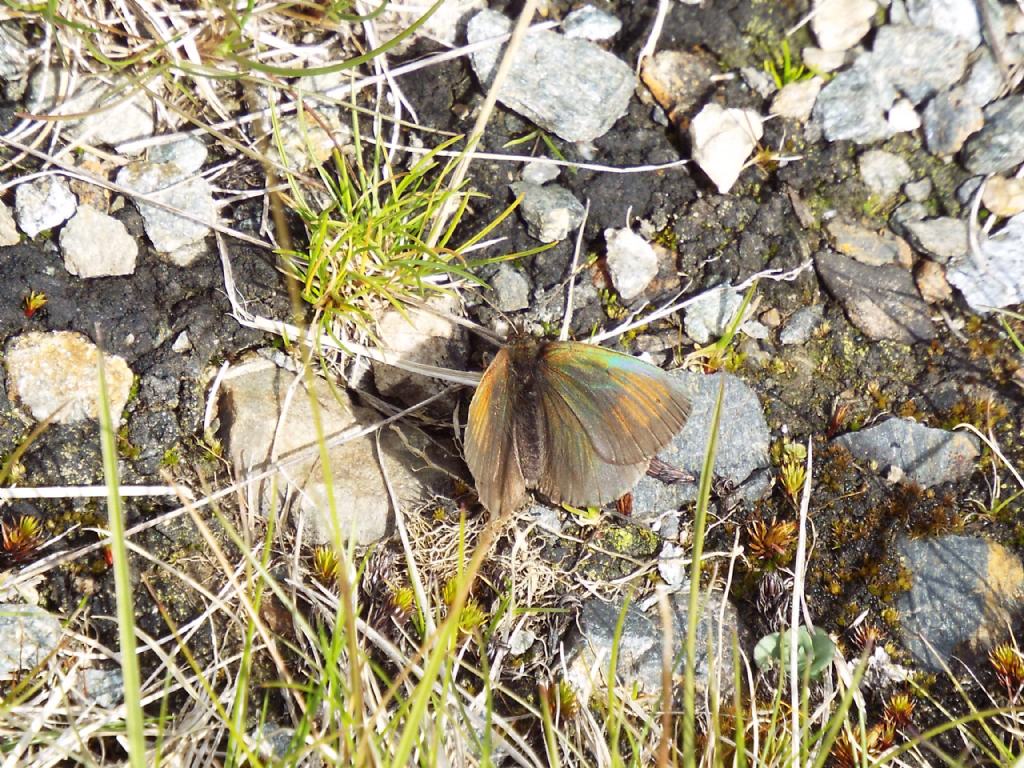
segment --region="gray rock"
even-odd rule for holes
[[[973,135],[967,142],[964,157],[964,164],[971,173],[978,174],[999,173],[1012,170],[1024,161],[1024,95],[1016,94],[989,104],[984,110],[985,124],[981,131]]]
[[[816,121],[821,124],[824,134],[829,141],[850,140],[862,144],[883,140],[892,136],[892,130],[887,120],[887,113],[897,99],[897,91],[871,66],[861,66],[859,59],[857,64],[835,76],[821,91],[814,106],[813,115]]]
[[[958,480],[969,475],[974,469],[974,463],[979,455],[976,437],[966,433],[930,428],[909,419],[892,418],[876,426],[842,435],[832,441],[847,448],[856,460],[872,463],[883,476],[893,467],[900,469],[904,477],[925,488],[945,482]]]
[[[725,390],[714,471],[716,477],[727,479],[735,486],[740,486],[758,470],[769,466],[768,454],[770,435],[761,404],[756,395],[742,380],[728,374],[703,375],[679,371],[674,374],[690,397],[692,405],[691,415],[683,429],[657,458],[673,468],[697,477],[702,466],[712,415],[720,384],[724,377]],[[645,474],[633,489],[633,518],[639,520],[649,520],[696,498],[696,484],[691,482],[666,483]]]
[[[911,241],[916,249],[934,261],[945,264],[951,260],[966,254],[968,246],[968,228],[965,220],[948,217],[937,218],[906,222],[904,226]]]
[[[965,72],[967,59],[971,47],[963,39],[943,30],[906,25],[887,25],[879,28],[866,66],[876,71],[879,77],[896,88],[916,104],[958,82]]]
[[[121,670],[117,669],[88,668],[82,671],[80,694],[86,701],[94,703],[101,708],[109,709],[117,706],[123,702],[124,696],[124,682]]]
[[[4,83],[3,94],[9,102],[19,101],[23,96],[27,83],[27,79],[33,56],[31,48],[17,22],[9,21],[0,24],[0,82]]]
[[[798,345],[806,343],[822,321],[824,316],[824,305],[817,304],[799,309],[789,318],[779,336],[780,342],[784,345]]]
[[[511,185],[513,193],[516,197],[524,197],[518,209],[527,226],[527,230],[531,236],[545,243],[563,240],[582,223],[585,211],[584,207],[569,190],[558,185],[551,184],[540,186],[524,182],[518,182]]]
[[[897,207],[890,216],[889,224],[891,229],[905,238],[909,238],[909,231],[907,228],[910,223],[924,220],[930,215],[927,207],[921,203],[910,201]]]
[[[186,218],[161,207],[136,199],[136,204],[143,219],[146,231],[155,249],[179,266],[187,266],[201,251],[202,242],[211,229],[205,222],[217,221],[217,211],[210,184],[202,176],[195,176],[175,163],[154,163],[140,160],[119,170],[117,181],[120,185],[190,214],[198,219]]]
[[[0,247],[14,245],[20,242],[20,236],[14,218],[10,209],[0,200]]]
[[[60,244],[63,254],[65,267],[70,274],[83,278],[90,278],[131,274],[135,271],[138,248],[135,240],[120,221],[87,205],[80,205],[75,214],[61,231]]]
[[[38,422],[50,418],[58,424],[99,418],[99,393],[97,375],[99,349],[81,334],[64,330],[46,333],[32,331],[16,336],[8,344],[5,357],[8,393],[27,409]],[[116,425],[127,402],[133,379],[132,371],[121,357],[104,354],[105,377],[112,421]]]
[[[968,44],[970,50],[977,48],[981,42],[980,24],[974,0],[906,0],[907,15],[915,26],[935,28],[962,39]]]
[[[637,686],[643,695],[659,697],[662,686],[662,658],[663,628],[656,612],[646,613],[634,604],[627,605],[621,631],[616,632],[624,605],[590,597],[583,605],[574,630],[567,640],[565,650],[569,681],[580,695],[585,705],[592,694],[600,695],[608,678],[609,660],[615,653],[617,657],[617,676]],[[702,591],[699,601],[701,616],[698,624],[695,678],[699,701],[704,701],[710,680],[710,670],[717,670],[717,688],[721,695],[729,696],[733,688],[732,636],[739,636],[739,648],[747,648],[752,641],[735,608],[723,593],[715,591],[709,595]],[[670,595],[674,667],[672,675],[675,681],[683,675],[689,594],[684,591]]]
[[[970,136],[980,130],[984,124],[983,110],[970,100],[963,88],[954,89],[936,96],[929,102],[924,111],[924,122],[926,143],[932,153],[941,156],[948,156],[957,153]]]
[[[15,216],[21,230],[30,237],[34,237],[41,232],[48,230],[64,222],[75,213],[77,202],[67,183],[62,178],[55,176],[48,176],[17,185],[15,193]]]
[[[930,178],[925,177],[917,181],[908,183],[904,185],[903,190],[908,199],[914,202],[923,203],[928,200],[932,193],[933,189],[933,184]]]
[[[61,67],[38,67],[29,79],[28,107],[30,112],[66,115],[86,115],[81,118],[64,121],[62,125],[71,135],[87,143],[115,145],[152,135],[155,127],[154,103],[148,93],[124,79],[117,78],[109,83],[90,77],[72,79],[68,70]],[[160,90],[159,79],[147,82],[148,88]]]
[[[635,86],[635,79],[632,69],[616,57],[587,40],[568,38],[547,30],[528,33],[499,96],[499,101],[543,128],[570,142],[590,142],[606,133],[617,119],[625,114]],[[513,24],[506,16],[486,9],[474,16],[467,26],[467,37],[470,44],[508,33]],[[471,54],[472,65],[479,79],[488,85],[503,51],[503,46],[494,45]]]
[[[440,315],[453,315],[459,311],[458,300],[450,296],[439,296],[430,298],[428,303],[435,311],[410,308],[403,313],[393,310],[386,311],[378,323],[377,333],[383,348],[406,361],[465,371],[468,363],[468,334],[465,328]],[[396,399],[408,405],[413,405],[448,388],[448,383],[435,378],[414,373],[374,361],[371,365],[376,388],[384,397]],[[449,414],[457,401],[457,395],[453,393],[430,410],[437,414]]]
[[[435,493],[445,492],[451,482],[443,465],[449,461],[426,437],[410,426],[380,431],[381,453],[377,453],[373,433],[327,448],[337,518],[331,515],[326,478],[320,460],[310,394],[302,380],[262,359],[237,367],[222,384],[219,411],[226,454],[241,477],[267,468],[273,446],[279,460],[294,459],[286,468],[260,484],[261,509],[265,512],[301,488],[295,500],[303,516],[302,541],[311,546],[333,542],[335,530],[342,540],[364,545],[377,541],[387,533],[391,520],[391,504],[381,469],[382,461],[400,503],[415,504]],[[337,438],[346,431],[376,423],[380,417],[374,412],[354,404],[345,391],[314,376],[313,391],[325,439]],[[294,393],[289,402],[286,395],[294,385]],[[278,496],[271,497],[272,485]]]
[[[686,307],[684,325],[687,335],[699,344],[705,344],[714,338],[724,335],[730,323],[742,304],[744,298],[729,285],[724,285],[705,291]],[[768,334],[767,329],[760,322],[748,320],[740,327],[743,332],[756,338],[766,338]]]
[[[657,275],[659,266],[657,254],[651,244],[628,228],[622,229],[606,229],[604,233],[607,246],[606,262],[613,284],[623,300],[628,302],[640,295]]]
[[[206,161],[208,154],[207,146],[203,140],[195,136],[188,136],[179,140],[154,147],[149,151],[148,160],[154,164],[175,163],[183,176],[198,172]]]
[[[956,195],[958,201],[961,205],[969,207],[972,203],[973,199],[985,177],[981,176],[974,176],[966,180],[957,188]]]
[[[890,152],[875,149],[865,152],[858,158],[858,164],[861,177],[868,189],[883,198],[888,198],[897,194],[904,183],[912,179],[912,172],[909,165],[905,159]]]
[[[1024,569],[1018,556],[998,544],[979,538],[955,535],[949,535],[930,539],[902,538],[898,545],[903,564],[912,574],[912,588],[897,598],[903,642],[919,663],[929,670],[938,673],[954,664],[954,654],[972,664],[985,663],[985,656],[1001,639],[1008,639],[1010,630],[1019,631],[1022,606],[1021,597],[1024,580]]]
[[[46,662],[48,657],[56,653],[64,635],[60,620],[55,616],[36,606],[3,602],[0,606],[0,680],[10,680],[18,675]]]
[[[1000,94],[1005,84],[1000,70],[989,48],[983,47],[973,55],[974,60],[970,67],[969,75],[964,83],[963,88],[968,99],[977,106],[983,107],[995,100]]]
[[[522,181],[539,186],[544,184],[557,178],[560,172],[558,166],[550,163],[535,161],[531,161],[524,166],[521,172],[520,177]]]
[[[815,258],[815,264],[819,275],[832,294],[842,305],[851,322],[867,336],[875,340],[886,339],[908,344],[922,340],[930,340],[936,336],[927,306],[919,296],[913,278],[907,270],[895,265],[870,267],[835,252],[826,250],[818,253]]]
[[[775,95],[770,108],[770,113],[779,116],[804,122],[808,119],[812,113],[814,105],[823,86],[823,81],[821,77],[814,77],[807,80],[788,83]]]
[[[491,286],[494,292],[494,302],[497,308],[504,312],[512,312],[529,307],[530,287],[529,283],[523,273],[506,263],[502,263],[498,267],[497,271],[490,281]]]
[[[827,230],[832,237],[835,250],[870,266],[878,266],[886,264],[898,264],[908,268],[912,265],[912,255],[909,245],[901,238],[887,231],[879,233],[834,219],[827,226]]]
[[[950,262],[947,274],[948,281],[959,289],[970,306],[982,315],[992,308],[999,308],[1024,302],[1024,213],[1011,217],[1000,231],[980,243],[980,258],[976,258],[969,253]]]
[[[594,41],[608,40],[618,34],[622,26],[621,21],[615,16],[588,4],[569,13],[562,22],[562,30],[566,38],[581,38]]]

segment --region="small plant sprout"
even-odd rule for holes
[[[870,650],[880,643],[884,638],[884,632],[871,622],[865,621],[857,626],[852,633],[852,637],[853,641],[860,650]]]
[[[897,692],[891,696],[885,706],[883,713],[884,721],[895,729],[900,729],[910,725],[916,703],[910,694],[906,692]]]
[[[997,678],[1006,691],[1008,698],[1012,701],[1016,700],[1024,686],[1024,658],[1014,646],[1008,643],[1003,643],[995,647],[989,654],[989,660],[995,672]]]
[[[792,503],[796,504],[806,480],[806,447],[801,444],[784,439],[771,447],[772,458],[779,467],[779,474],[781,485],[787,497]]]
[[[580,713],[580,703],[578,694],[569,682],[564,679],[560,679],[548,685],[540,685],[539,692],[548,709],[556,719],[564,721],[575,719]]]
[[[409,617],[413,612],[415,608],[414,591],[410,586],[402,586],[393,590],[389,598],[389,604],[394,613],[403,618]]]
[[[13,524],[9,524],[5,521],[0,522],[0,530],[2,530],[2,545],[5,552],[11,560],[17,563],[25,562],[31,558],[44,540],[42,528],[38,518],[31,515],[22,515]]]
[[[804,81],[812,78],[820,73],[795,59],[787,39],[783,39],[776,50],[770,53],[770,58],[766,58],[763,63],[763,70],[772,77],[776,85],[780,89],[791,83]]]
[[[30,319],[47,304],[48,298],[44,292],[32,290],[23,300],[23,312],[25,317]]]
[[[477,600],[469,597],[464,604],[458,620],[460,633],[464,635],[471,635],[487,621],[487,614]],[[453,578],[446,582],[442,595],[443,602],[449,606],[453,604],[459,588],[459,581]]]
[[[340,565],[337,553],[329,546],[319,546],[314,549],[312,557],[312,573],[319,582],[325,586],[332,589],[337,586],[340,570]]]
[[[769,524],[762,521],[753,521],[746,528],[748,542],[747,548],[752,558],[764,564],[772,564],[778,566],[787,564],[792,556],[797,536],[797,527],[795,521],[777,521],[774,517]]]

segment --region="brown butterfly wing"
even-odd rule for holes
[[[520,505],[525,495],[526,485],[516,454],[513,433],[513,410],[516,404],[512,402],[512,388],[509,354],[504,348],[497,355],[484,373],[469,406],[468,421],[465,437],[465,458],[475,481],[480,501],[494,517]]]
[[[613,464],[598,454],[573,408],[554,389],[546,388],[541,393],[539,404],[547,430],[547,450],[543,470],[536,484],[537,489],[555,503],[568,503],[574,506],[599,506],[614,501],[632,488],[643,474],[648,464],[646,460],[634,465]]]
[[[543,398],[561,401],[570,409],[600,457],[614,465],[632,465],[647,461],[667,445],[682,428],[690,414],[690,401],[678,384],[666,371],[633,357],[595,346],[576,342],[551,342],[544,347],[538,361],[540,368],[539,380],[544,384]]]

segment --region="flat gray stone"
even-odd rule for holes
[[[957,535],[949,535],[930,539],[901,538],[898,548],[904,566],[910,571],[913,580],[911,589],[897,598],[903,642],[921,666],[937,673],[955,664],[952,656],[956,655],[970,663],[985,663],[985,656],[998,642],[1008,639],[1010,627],[1019,632],[1024,581],[1024,569],[1018,556],[998,544],[984,539]]]
[[[970,67],[969,75],[963,86],[968,99],[979,107],[984,107],[996,99],[1000,94],[1005,84],[1000,69],[988,47],[983,47],[972,56],[974,60]]]
[[[723,373],[707,375],[678,371],[673,373],[690,396],[692,407],[691,414],[684,428],[656,458],[673,468],[697,477],[702,466],[715,402],[722,378],[725,382],[723,407],[719,429],[719,440],[714,469],[715,476],[729,480],[735,486],[740,486],[758,470],[769,466],[768,454],[770,435],[761,404],[756,394],[739,378]],[[696,498],[696,484],[692,482],[665,483],[646,474],[633,489],[633,519],[648,520]]]
[[[925,138],[929,151],[940,156],[949,156],[958,152],[969,137],[981,129],[985,123],[982,109],[971,100],[962,88],[956,88],[951,91],[939,94],[930,100],[924,111]]]
[[[85,700],[103,708],[110,709],[122,703],[124,698],[124,684],[123,675],[120,669],[88,668],[82,671],[80,693]]]
[[[834,442],[847,448],[856,459],[874,464],[880,474],[886,474],[890,468],[896,467],[911,481],[923,487],[929,487],[945,482],[958,480],[971,474],[979,454],[977,439],[965,432],[955,432],[927,427],[908,419],[892,418],[880,424],[835,438]]]
[[[843,306],[851,322],[867,336],[877,340],[886,339],[907,344],[934,338],[936,334],[927,305],[919,296],[913,279],[909,272],[901,267],[893,265],[870,267],[840,254],[826,250],[818,253],[814,259],[817,271],[830,292]]]
[[[914,202],[923,203],[929,199],[933,190],[933,183],[930,178],[925,177],[917,181],[908,183],[904,185],[903,190],[909,200]]]
[[[201,176],[195,176],[175,163],[155,163],[140,161],[121,168],[116,181],[123,186],[190,214],[198,219],[186,218],[164,208],[136,199],[136,204],[143,219],[146,231],[156,251],[167,255],[168,259],[179,266],[187,266],[201,250],[194,247],[200,245],[211,229],[205,222],[217,221],[217,211],[209,182]]]
[[[503,104],[544,128],[571,142],[589,142],[603,135],[626,111],[635,87],[635,77],[631,67],[590,41],[565,37],[550,31],[531,31],[524,39],[498,99]],[[467,25],[467,40],[471,44],[510,32],[513,23],[507,16],[486,9],[474,16]],[[505,47],[496,44],[470,54],[472,65],[479,79],[486,84],[490,82]]]
[[[743,297],[730,285],[723,285],[709,290],[700,295],[685,308],[684,327],[688,336],[699,344],[706,344],[713,339],[724,335],[743,302]],[[755,338],[768,338],[768,329],[757,321],[748,320],[740,327],[743,332]]]
[[[876,34],[869,61],[864,64],[875,70],[879,77],[900,91],[916,105],[958,82],[965,72],[968,54],[973,49],[967,42],[953,34],[939,29],[906,25],[890,25],[880,27]]]
[[[523,198],[518,209],[527,227],[528,233],[534,238],[546,243],[564,240],[582,223],[585,211],[584,207],[569,190],[559,185],[551,184],[540,186],[526,182],[517,182],[511,185],[514,196]]]
[[[1015,94],[990,104],[984,109],[985,125],[980,131],[972,136],[967,142],[964,155],[964,164],[971,173],[980,174],[1000,173],[1013,170],[1024,161],[1024,95]]]
[[[976,258],[968,252],[961,257],[951,260],[947,272],[948,281],[959,289],[970,306],[976,311],[983,314],[992,308],[1006,307],[1024,302],[1024,213],[1011,217],[999,232],[980,242],[980,258]]]
[[[897,194],[904,183],[912,179],[912,171],[906,160],[898,155],[882,150],[873,149],[865,152],[858,159],[858,165],[861,177],[867,187],[874,193],[884,198],[889,198]]]
[[[99,348],[81,334],[69,331],[40,332],[34,331],[16,336],[8,343],[4,360],[6,366],[8,393],[39,422],[50,418],[57,423],[68,423],[99,418],[99,395],[97,375]],[[104,358],[105,377],[112,421],[116,425],[127,402],[134,376],[122,357],[106,354]]]
[[[894,133],[887,119],[887,113],[897,99],[897,92],[872,66],[861,66],[859,59],[857,64],[835,76],[822,90],[818,96],[812,113],[815,120],[820,124],[827,139],[831,141],[851,140],[861,145],[887,139]]]
[[[904,225],[911,242],[917,250],[934,261],[944,264],[955,258],[962,257],[968,250],[968,229],[966,221],[950,217],[940,217],[916,221],[909,221]]]
[[[0,606],[0,680],[10,680],[23,671],[28,671],[41,664],[56,651],[63,637],[63,630],[59,618],[36,606],[3,602]]]
[[[132,274],[135,270],[138,247],[135,240],[120,221],[87,205],[81,205],[61,231],[60,242],[65,267],[70,274],[83,278],[91,278]]]
[[[797,310],[789,319],[780,333],[779,340],[784,345],[798,345],[806,343],[822,321],[824,316],[824,305],[816,304]]]
[[[833,240],[835,250],[870,266],[878,266],[886,264],[898,264],[909,268],[912,262],[912,255],[909,245],[901,238],[887,231],[880,233],[855,225],[848,224],[838,220],[832,220],[826,227]]]
[[[75,213],[77,201],[69,186],[62,178],[55,176],[47,176],[17,185],[15,192],[15,217],[21,230],[30,237],[34,237],[41,232],[54,228],[68,219]]]
[[[301,489],[295,500],[304,518],[302,541],[311,546],[334,542],[335,525],[342,540],[367,545],[385,536],[391,526],[392,508],[380,465],[382,461],[400,503],[415,504],[450,489],[450,475],[433,460],[449,461],[422,433],[407,425],[381,431],[381,452],[378,456],[373,433],[328,448],[337,519],[331,518],[326,477],[320,460],[310,396],[303,382],[296,383],[296,376],[260,359],[236,368],[222,383],[219,411],[226,454],[241,477],[267,468],[276,434],[276,455],[279,460],[299,459],[260,485],[261,510],[265,513],[289,494]],[[332,388],[324,380],[314,376],[313,390],[325,439],[329,440],[348,430],[372,424],[380,420],[378,413],[352,403],[344,389]],[[284,415],[288,390],[295,385],[295,391]],[[278,496],[270,496],[272,482]]]
[[[962,39],[966,42],[971,51],[981,44],[981,30],[975,0],[906,0],[906,8],[909,19],[915,26],[935,28]]]
[[[627,605],[621,632],[616,632],[624,604],[591,597],[584,602],[574,630],[567,640],[564,653],[568,670],[567,678],[586,704],[592,694],[600,696],[608,676],[610,657],[617,652],[617,676],[636,685],[645,696],[659,696],[662,688],[662,658],[663,628],[656,610],[644,612],[635,604]],[[732,636],[738,636],[740,648],[747,648],[752,640],[732,603],[719,590],[708,595],[703,589],[699,601],[701,617],[698,623],[695,677],[699,700],[703,701],[709,684],[711,669],[718,671],[717,688],[722,695],[729,696],[733,687],[732,660]],[[683,673],[689,594],[686,590],[670,595],[674,667],[672,679],[679,679]]]
[[[530,302],[530,285],[524,274],[507,263],[503,263],[498,266],[497,271],[490,281],[491,286],[494,292],[494,302],[496,307],[503,312],[511,312],[527,308]]]
[[[615,16],[588,4],[567,14],[562,23],[563,34],[568,38],[581,38],[593,41],[599,41],[611,39],[621,30],[622,22]]]
[[[15,20],[9,20],[0,24],[0,83],[3,83],[3,94],[8,102],[16,102],[22,98],[27,84],[27,79],[33,58],[32,48],[28,43],[23,31]]]

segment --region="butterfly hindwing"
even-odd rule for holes
[[[552,342],[545,345],[538,359],[539,379],[543,385],[542,399],[562,401],[576,417],[579,427],[589,440],[597,454],[608,463],[619,466],[645,463],[669,443],[684,425],[690,410],[690,400],[668,373],[634,357],[591,345],[574,342]]]
[[[468,422],[465,437],[465,455],[467,464],[475,480],[480,501],[494,517],[510,509],[518,507],[525,495],[526,483],[517,458],[514,442],[514,411],[516,407],[507,350],[502,349],[485,372],[469,406]]]

